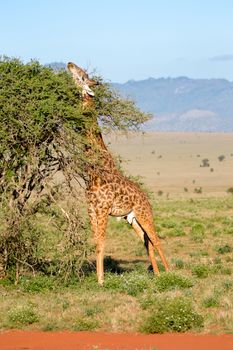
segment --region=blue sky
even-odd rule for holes
[[[91,71],[95,69],[100,74],[107,80],[122,82],[132,79],[138,80],[150,77],[186,76],[196,78],[225,78],[233,81],[233,0],[227,0],[65,0],[6,0],[1,2],[0,9],[0,54],[19,57],[25,62],[36,57],[42,64],[54,61],[73,61]]]

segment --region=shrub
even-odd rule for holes
[[[226,228],[225,233],[231,235],[233,235],[233,227],[228,227],[230,228]]]
[[[210,160],[206,158],[204,159],[203,159],[201,164],[200,167],[209,167],[210,166],[209,161]]]
[[[173,230],[169,230],[167,233],[167,236],[170,237],[180,237],[185,236],[185,232],[181,229],[179,228],[174,228]]]
[[[223,254],[230,253],[233,251],[232,247],[228,245],[223,245],[225,246],[220,246],[216,248],[216,250],[219,254]]]
[[[185,277],[173,272],[166,272],[168,273],[163,273],[156,278],[156,286],[159,292],[163,292],[164,291],[173,289],[178,288],[183,289],[187,288],[191,288],[193,285],[193,283],[189,278]]]
[[[222,285],[223,285],[224,290],[229,291],[231,291],[233,287],[233,281],[231,280],[225,280],[227,281],[223,281]]]
[[[216,296],[209,296],[205,298],[204,298],[202,302],[202,305],[207,308],[216,307],[218,307],[220,305],[219,298]]]
[[[224,155],[220,155],[219,157],[218,155],[218,159],[220,162],[224,160],[225,158],[225,156]]]
[[[224,275],[231,275],[232,273],[232,269],[229,267],[223,267],[220,269],[220,273]]]
[[[175,267],[179,269],[183,269],[185,265],[183,260],[179,259],[177,259],[176,261],[175,259],[174,265],[175,263]]]
[[[200,188],[195,188],[194,191],[194,193],[201,194],[202,192],[202,187],[198,187]]]
[[[33,277],[27,278],[21,278],[20,283],[20,284],[26,292],[34,292],[36,293],[41,292],[47,290],[52,290],[56,289],[56,286],[57,284],[53,276],[48,276],[38,275]]]
[[[14,309],[11,310],[8,314],[9,326],[16,327],[32,324],[38,321],[39,319],[38,315],[37,314],[33,309],[33,308],[28,306],[26,307],[22,307]]]
[[[231,187],[227,189],[227,193],[232,194],[233,196],[233,187]]]
[[[172,219],[166,218],[161,224],[162,227],[167,228],[175,228],[177,226],[177,222],[176,221]]]
[[[192,329],[197,329],[203,327],[203,317],[196,312],[193,307],[190,300],[185,298],[180,297],[176,297],[171,299],[168,298],[164,298],[158,301],[157,305],[153,306],[153,308],[149,309],[149,314],[144,320],[140,330],[145,333],[153,333],[176,332],[185,332]]]
[[[99,327],[99,324],[97,320],[87,318],[79,317],[76,321],[74,325],[73,324],[73,329],[76,331],[89,331],[94,330]]]
[[[199,223],[195,223],[192,227],[191,231],[190,232],[190,233],[192,240],[199,242],[202,242],[205,232],[205,226],[203,224]]]
[[[148,274],[144,274],[137,272],[133,272],[131,273],[125,273],[120,275],[112,274],[106,274],[104,285],[104,288],[107,289],[120,291],[132,296],[136,296],[149,288],[151,284],[151,280]]]
[[[44,324],[43,325],[41,329],[44,332],[49,332],[58,330],[59,328],[57,323],[56,320],[50,320]]]
[[[191,270],[193,275],[199,278],[205,278],[209,276],[210,272],[210,268],[206,265],[202,264],[198,264],[198,265],[193,266],[192,270]]]

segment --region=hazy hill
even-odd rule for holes
[[[62,70],[66,69],[66,64],[63,62],[52,62],[44,65],[47,67],[49,67],[56,71]]]
[[[223,79],[190,79],[186,77],[180,77],[178,78],[163,78],[157,79],[151,78],[140,81],[131,80],[123,84],[114,83],[114,85],[120,93],[135,100],[140,108],[155,115],[155,117],[145,127],[151,130],[176,131],[233,131],[233,83]]]
[[[135,100],[138,106],[144,111],[151,112],[155,117],[145,125],[145,129],[167,131],[212,131],[233,132],[233,83],[223,79],[192,79],[185,77],[179,77],[177,78],[158,78],[160,79],[151,78],[139,81],[131,80],[123,84],[113,83],[113,86],[123,95]],[[46,65],[56,70],[65,69],[67,64],[60,62],[54,62]]]

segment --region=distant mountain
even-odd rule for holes
[[[44,65],[47,67],[49,67],[56,71],[63,70],[67,69],[66,68],[66,64],[63,62],[52,62]]]
[[[233,83],[223,79],[190,79],[186,77],[179,77],[177,78],[163,78],[157,79],[151,78],[140,81],[131,80],[123,84],[113,83],[114,87],[123,95],[135,100],[137,104],[142,110],[153,114],[154,118],[144,126],[147,130],[174,131],[188,131],[233,132]]]
[[[145,125],[145,130],[172,131],[198,131],[221,132],[233,132],[233,82],[223,79],[192,79],[185,77],[179,77],[177,78],[158,78],[160,79],[150,78],[139,81],[131,80],[123,84],[115,83],[111,84],[125,97],[128,97],[134,100],[143,111],[152,113],[155,117]],[[66,64],[62,62],[53,62],[45,65],[57,70],[66,69]]]

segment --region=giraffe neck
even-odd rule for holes
[[[97,157],[96,164],[92,168],[92,166],[86,169],[89,174],[92,178],[95,177],[103,177],[107,174],[113,174],[119,171],[116,166],[113,158],[105,144],[102,135],[100,128],[98,124],[97,117],[93,109],[93,100],[88,101],[84,99],[84,105],[83,103],[84,113],[86,116],[91,118],[91,123],[87,126],[87,130],[85,131],[87,139],[88,139],[89,143],[86,148],[86,153],[88,157],[93,158]]]

